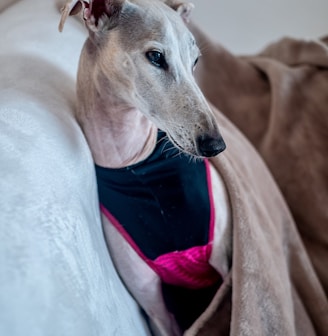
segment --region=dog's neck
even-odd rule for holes
[[[80,117],[79,120],[90,147],[95,163],[103,167],[110,168],[121,168],[142,161],[150,155],[156,145],[157,137],[157,127],[151,122],[138,110],[134,108],[118,107],[109,106],[105,111],[98,106],[93,109],[91,118],[84,117]]]

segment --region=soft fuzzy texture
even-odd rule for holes
[[[101,229],[97,201],[95,179],[91,156],[82,133],[73,117],[74,105],[74,82],[79,50],[86,35],[82,29],[73,19],[62,36],[56,32],[59,16],[51,4],[43,0],[24,0],[1,13],[0,25],[2,29],[1,42],[5,47],[0,50],[2,69],[0,73],[0,131],[2,177],[0,183],[1,198],[0,291],[0,334],[13,336],[30,335],[149,335],[135,303],[121,282],[108,255]],[[185,335],[305,335],[328,335],[327,301],[300,239],[289,211],[271,175],[259,156],[243,135],[218,111],[217,118],[228,146],[226,152],[212,161],[225,181],[231,202],[233,219],[233,266],[210,306]],[[248,99],[259,104],[263,109],[253,107],[252,111],[263,111],[265,120],[265,101],[270,99],[269,85],[263,78],[260,85],[251,90],[250,79],[243,71],[252,75],[260,82],[261,76],[248,59],[230,58],[243,65],[226,78],[227,100],[242,108]],[[239,94],[228,84],[230,76],[239,85],[245,77],[245,85],[250,91],[248,95]],[[210,81],[212,72],[216,81],[225,79],[215,71],[210,72],[203,78]],[[250,137],[257,147],[266,130],[260,129],[257,142]],[[213,49],[214,61],[222,48]],[[320,231],[316,234],[324,240],[324,232]],[[322,115],[318,124],[325,122]],[[203,53],[205,59],[212,53]],[[280,63],[272,60],[272,66]],[[215,96],[220,97],[218,87]]]
[[[74,117],[75,95],[75,82],[79,53],[86,35],[82,26],[74,20],[67,23],[68,31],[61,35],[57,30],[59,15],[52,2],[43,0],[24,0],[7,8],[0,16],[0,65],[0,168],[1,172],[0,189],[0,335],[21,336],[25,335],[62,336],[149,335],[139,312],[139,308],[120,281],[107,250],[102,231],[93,161],[83,134]]]
[[[298,229],[316,271],[327,295],[328,291],[328,269],[327,265],[328,255],[328,158],[328,54],[327,39],[315,40],[297,40],[290,38],[285,38],[270,45],[259,55],[244,57],[235,57],[220,45],[212,42],[196,27],[191,28],[204,50],[197,74],[199,83],[207,98],[244,133],[257,149],[271,170],[291,210]]]
[[[233,233],[233,256],[231,272],[208,309],[189,330],[186,335],[285,335],[328,335],[328,303],[296,228],[288,208],[275,182],[260,157],[240,132],[218,112],[218,118],[224,138],[227,144],[227,151],[211,161],[225,181],[231,202]]]
[[[1,0],[0,5],[0,12],[4,11],[7,8],[17,2],[21,0]]]

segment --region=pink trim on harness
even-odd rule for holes
[[[214,284],[221,278],[219,274],[208,262],[210,256],[211,244],[194,247],[187,250],[168,253],[160,256],[153,261],[157,272],[164,283],[188,288],[197,289],[207,287]]]
[[[168,284],[189,288],[196,289],[207,287],[217,282],[221,277],[219,273],[208,263],[212,250],[212,244],[214,236],[215,214],[212,185],[209,162],[205,159],[206,172],[210,206],[209,239],[208,244],[203,246],[195,246],[183,251],[178,251],[167,253],[158,257],[153,261],[146,257],[129,234],[114,216],[101,204],[100,207],[102,212],[136,252],[160,277],[162,281]]]

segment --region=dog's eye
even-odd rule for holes
[[[168,67],[164,56],[161,52],[157,51],[148,51],[146,54],[147,59],[155,66],[166,70]]]
[[[198,56],[194,63],[193,67],[193,71],[194,70],[198,62],[199,59]]]

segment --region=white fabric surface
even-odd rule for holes
[[[73,117],[75,93],[75,79],[79,53],[86,35],[82,26],[75,19],[69,19],[62,35],[57,30],[59,15],[52,1],[38,0],[24,0],[4,10],[0,16],[0,195],[0,335],[57,336],[148,335],[137,306],[119,280],[107,251],[100,220],[92,158],[82,133]]]
[[[6,9],[6,8],[20,0],[0,0],[0,12]]]

